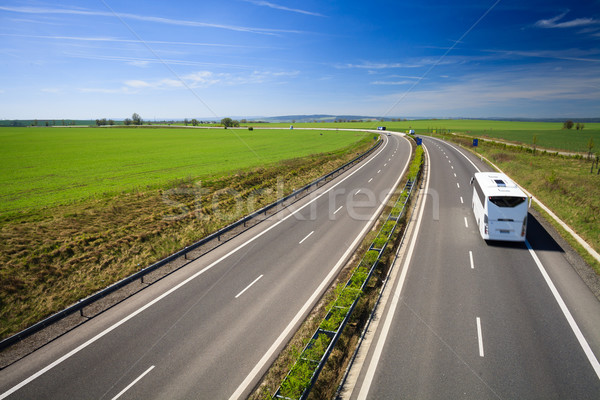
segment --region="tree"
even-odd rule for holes
[[[137,125],[142,125],[143,121],[140,115],[136,113],[133,113],[131,118],[132,124]]]
[[[127,126],[132,124],[132,120],[128,118],[127,117],[124,121],[124,125],[126,125]]]
[[[572,129],[572,128],[574,124],[575,123],[571,120],[566,120],[568,121],[565,121],[563,125],[563,129]]]
[[[193,126],[197,126],[198,125],[198,121],[197,119],[193,119],[192,118],[191,123]]]
[[[230,118],[226,117],[221,120],[221,123],[225,128],[230,127],[239,127],[239,122]]]

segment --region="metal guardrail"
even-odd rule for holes
[[[414,183],[418,181],[421,171],[420,169],[416,177],[408,180],[403,190],[398,198],[386,220],[394,222],[392,229],[385,236],[385,243],[377,249],[372,244],[367,252],[374,251],[378,253],[376,259],[371,263],[366,263],[369,267],[369,271],[350,306],[342,307],[337,306],[341,294],[323,320],[328,321],[338,309],[343,308],[347,310],[343,319],[335,331],[326,330],[322,328],[323,322],[317,329],[310,340],[301,353],[296,363],[290,370],[275,393],[273,398],[277,399],[296,400],[305,400],[316,382],[321,371],[328,359],[344,328],[347,324],[360,298],[360,295],[364,290],[368,284],[370,279],[378,265],[382,255],[396,229],[401,218],[404,214],[408,203],[412,195]],[[299,362],[308,363],[314,365],[313,372],[309,383],[304,389],[299,397],[288,397],[281,393],[285,382]],[[322,334],[330,340],[325,351],[319,360],[312,359],[309,355],[313,346]],[[361,268],[368,254],[365,254],[345,286],[341,293],[353,284],[354,277]],[[385,222],[380,229],[374,243],[382,232],[384,232]],[[395,212],[400,201],[402,201],[402,207],[399,212]]]
[[[191,262],[205,254],[206,252],[194,258],[187,259],[189,253],[216,239],[220,243],[207,252],[232,239],[251,227],[246,227],[246,223],[276,207],[288,200],[296,197],[296,201],[300,199],[299,195],[303,193],[307,194],[318,188],[319,184],[323,183],[369,156],[375,150],[381,145],[382,140],[378,140],[371,148],[333,171],[306,185],[294,191],[288,195],[205,237],[197,242],[121,280],[102,290],[83,299],[59,312],[54,314],[39,322],[5,339],[0,342],[0,351],[16,343],[78,311],[82,312],[84,308],[131,283],[139,279],[143,280],[144,276],[182,257],[187,261],[181,268]],[[241,226],[246,228],[225,241],[221,241],[221,236]]]

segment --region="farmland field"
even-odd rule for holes
[[[358,142],[367,137],[366,133],[350,132],[270,130],[179,129],[157,128],[0,128],[0,215],[21,210],[68,203],[97,196],[110,196],[126,191],[164,186],[181,179],[221,175],[248,168],[271,165],[282,160],[338,150]]]
[[[253,130],[162,128],[0,128],[0,268],[0,338],[4,338],[81,299],[171,254],[255,210],[331,171],[373,146],[373,133],[323,131]]]
[[[576,130],[575,126],[571,130],[563,129],[563,123],[557,122],[505,121],[485,120],[456,120],[437,119],[433,120],[381,121],[326,123],[299,123],[293,125],[299,127],[310,126],[328,128],[357,128],[374,129],[378,126],[383,125],[389,130],[406,131],[413,129],[419,134],[434,132],[440,133],[445,132],[457,132],[480,138],[486,137],[506,140],[532,146],[534,134],[537,138],[537,146],[543,148],[580,152],[588,152],[588,141],[593,137],[594,147],[593,152],[600,152],[600,123],[584,123],[584,130]],[[270,124],[270,126],[285,126],[290,124]]]

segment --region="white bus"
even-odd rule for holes
[[[526,235],[528,208],[528,197],[510,178],[504,174],[492,172],[475,173],[471,181],[473,188],[472,208],[478,225],[481,237],[486,240],[517,241],[525,241]]]

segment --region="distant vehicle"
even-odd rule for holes
[[[386,127],[384,126],[380,126],[376,129],[384,131],[386,130]]]
[[[388,136],[391,136],[391,133],[390,132],[386,132],[387,137]]]
[[[412,129],[411,128],[408,132],[409,135],[414,135],[415,133],[416,132]]]
[[[486,240],[515,241],[525,241],[526,235],[528,208],[528,197],[509,177],[502,173],[490,172],[475,173],[471,181],[473,188],[472,208],[478,225],[481,237]]]

